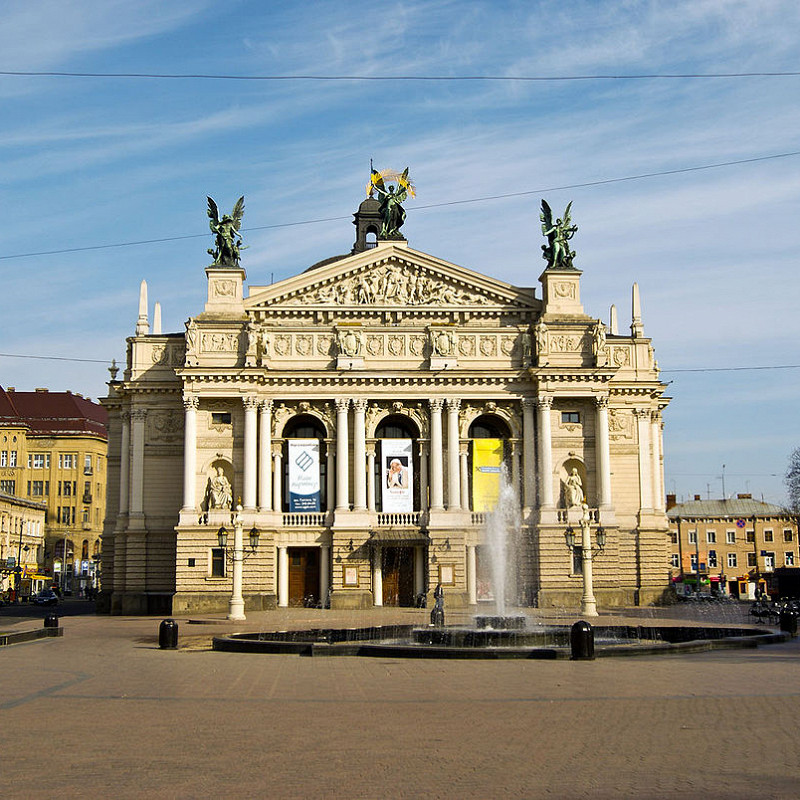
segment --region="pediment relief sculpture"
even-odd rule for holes
[[[396,264],[384,264],[321,286],[313,286],[286,299],[309,305],[367,306],[371,305],[390,306],[457,305],[485,305],[490,301],[485,295],[468,291],[454,282],[446,281],[415,267]]]

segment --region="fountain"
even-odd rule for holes
[[[494,615],[478,615],[474,618],[478,629],[516,630],[525,629],[527,618],[523,615],[508,615],[509,598],[516,599],[518,591],[517,583],[518,567],[517,559],[519,534],[521,529],[521,512],[516,490],[509,480],[505,466],[502,466],[500,476],[500,486],[497,503],[494,509],[487,514],[484,531],[485,548],[489,556],[492,592],[494,597],[495,607]]]

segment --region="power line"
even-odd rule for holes
[[[412,212],[456,205],[475,203],[570,189],[583,188],[707,170],[798,156],[800,151],[789,152],[675,169],[566,185],[548,187],[467,199],[449,201],[419,206],[408,210]],[[206,237],[207,233],[114,243],[7,255],[0,256],[0,260],[7,260],[39,256],[62,254],[167,242]],[[327,222],[347,220],[351,215],[313,219],[244,228],[244,232],[275,229]]]
[[[762,77],[800,77],[800,71],[721,72],[717,73],[654,73],[632,74],[562,75],[511,76],[503,75],[319,75],[310,74],[288,75],[246,75],[190,73],[121,73],[46,71],[10,71],[0,71],[0,75],[10,77],[53,77],[103,79],[190,80],[215,80],[281,82],[304,81],[331,82],[416,82],[559,82],[676,79],[732,79]]]
[[[97,363],[108,364],[112,362],[109,360],[87,359],[82,358],[45,356],[38,355],[16,354],[0,353],[0,357],[27,359],[49,360],[60,361],[90,363]]]
[[[693,368],[663,369],[659,371],[663,373],[694,373],[698,372],[702,373],[719,372],[744,371],[765,370],[800,369],[800,365],[768,365],[766,366],[747,366],[719,368]]]

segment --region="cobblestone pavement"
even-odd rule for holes
[[[0,784],[3,798],[192,798],[199,797],[356,798],[625,797],[796,798],[800,793],[800,640],[754,649],[706,652],[677,656],[600,659],[592,662],[412,660],[388,658],[327,658],[212,652],[207,649],[211,636],[230,630],[272,630],[309,625],[354,625],[397,622],[427,622],[428,611],[383,609],[349,614],[298,609],[252,614],[238,626],[210,616],[193,624],[179,618],[181,647],[177,652],[157,649],[158,618],[64,616],[64,637],[0,648]],[[728,609],[633,610],[601,621],[636,619],[748,622],[739,606]],[[3,608],[0,631],[31,629],[42,621],[14,615],[14,608]]]

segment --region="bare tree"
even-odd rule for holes
[[[787,488],[788,500],[788,506],[792,513],[796,514],[800,514],[800,446],[790,454],[787,470],[784,477],[784,482]]]

